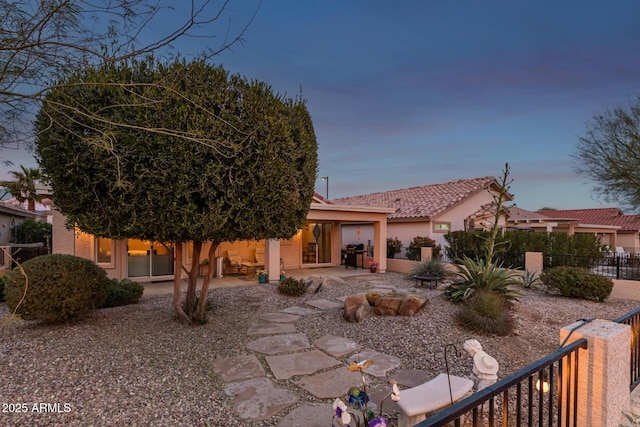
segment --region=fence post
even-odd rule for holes
[[[597,319],[585,324],[580,321],[561,329],[560,334],[561,343],[567,339],[569,343],[581,338],[587,339],[588,345],[586,349],[580,349],[578,363],[573,360],[570,364],[569,371],[577,375],[577,405],[568,405],[563,401],[563,411],[567,408],[576,408],[577,414],[571,413],[571,419],[577,415],[577,426],[594,427],[617,427],[622,419],[623,413],[628,411],[630,406],[629,380],[630,372],[630,343],[631,335],[629,326],[609,321]],[[575,367],[576,362],[578,368],[576,373]]]
[[[620,261],[621,257],[618,255],[617,254],[615,258],[616,260],[616,279],[620,279]]]

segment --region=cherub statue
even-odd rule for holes
[[[463,347],[473,358],[473,373],[477,380],[477,391],[497,382],[497,373],[499,369],[499,365],[496,359],[487,354],[482,348],[480,342],[474,339],[471,339],[464,342]]]

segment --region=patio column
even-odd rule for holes
[[[380,273],[385,273],[387,265],[386,249],[387,241],[386,227],[382,227],[380,221],[376,221],[373,223],[374,235],[374,250],[373,259],[378,262],[378,266],[377,271]]]
[[[268,272],[268,282],[275,282],[279,281],[280,277],[280,243],[279,239],[270,239],[265,241],[265,268]]]

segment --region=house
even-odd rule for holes
[[[542,221],[554,222],[558,225],[550,227],[549,231],[561,231],[569,234],[580,233],[593,233],[601,236],[601,243],[612,248],[623,247],[626,252],[640,252],[640,217],[636,215],[626,215],[618,208],[595,208],[590,209],[556,210],[552,209],[540,210],[534,214],[549,218]],[[509,220],[514,223],[513,214]]]
[[[278,280],[281,268],[288,269],[310,268],[341,265],[342,227],[354,223],[364,223],[372,224],[373,230],[372,239],[380,247],[384,247],[381,242],[386,242],[387,215],[393,210],[382,207],[357,207],[331,202],[316,193],[312,201],[306,222],[299,232],[290,239],[282,240],[225,242],[219,245],[217,254],[219,258],[226,258],[228,251],[232,251],[242,260],[254,265],[262,263],[262,254],[264,254],[264,267],[269,273],[269,280]],[[67,253],[93,260],[106,270],[109,277],[120,279],[125,278],[142,281],[157,280],[172,280],[174,271],[173,256],[174,249],[172,244],[131,239],[123,240],[115,240],[97,237],[75,230],[65,229],[65,217],[54,209],[53,232],[53,253]],[[208,247],[204,247],[200,260],[193,260],[191,248],[187,247],[183,255],[187,268],[195,263],[199,264],[207,257]],[[386,254],[374,253],[374,259],[379,262],[378,272],[386,272]]]
[[[400,239],[405,249],[417,236],[430,238],[443,247],[447,244],[444,236],[450,231],[462,230],[489,229],[495,212],[494,196],[498,196],[499,184],[492,175],[479,178],[464,179],[443,183],[342,198],[332,200],[338,205],[361,206],[365,207],[380,206],[389,208],[394,211],[387,216],[387,235]],[[360,223],[343,225],[343,240],[348,243],[357,242],[367,242],[371,240],[373,230],[371,224]],[[513,199],[512,194],[506,194],[506,202]],[[504,220],[499,225],[504,226]]]

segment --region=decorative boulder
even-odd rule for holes
[[[370,312],[370,307],[369,303],[365,294],[356,294],[348,296],[345,300],[344,305],[344,317],[347,321],[356,323],[360,323],[366,316]]]
[[[383,296],[376,300],[374,312],[378,315],[397,315],[400,306],[402,302],[401,298],[388,296]]]
[[[413,295],[403,295],[393,294],[395,295],[382,296],[376,300],[374,311],[376,315],[388,315],[393,316],[397,315],[406,316],[411,316],[418,312],[427,302],[427,300]]]
[[[368,292],[367,291],[366,296],[368,302],[371,306],[375,306],[376,300],[381,297],[381,294],[377,292]]]
[[[427,302],[428,304],[428,300],[424,299],[414,296],[409,296],[403,299],[398,311],[398,314],[402,316],[411,316],[418,312]]]
[[[324,285],[324,281],[323,277],[311,277],[306,280],[307,288],[307,293],[312,294],[313,294],[317,293],[321,291]]]

